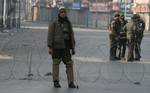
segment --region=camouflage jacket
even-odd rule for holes
[[[114,20],[113,19],[110,25],[111,30],[110,28],[110,30],[112,35],[118,37],[116,36],[120,36],[119,35],[122,30],[122,23],[120,23],[122,22],[118,23]]]
[[[144,20],[140,19],[137,21],[137,29],[136,33],[137,37],[142,38],[143,37],[143,33],[145,29],[145,24]]]
[[[134,39],[135,38],[135,34],[137,29],[136,26],[136,22],[135,22],[132,20],[130,21],[125,25],[123,29],[125,32],[128,40]]]

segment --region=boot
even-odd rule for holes
[[[75,84],[73,83],[75,82],[70,82],[69,84],[69,88],[76,88]]]
[[[140,58],[134,58],[135,61],[140,61]]]
[[[57,88],[61,88],[61,84],[60,86],[59,81],[54,81],[54,87]]]

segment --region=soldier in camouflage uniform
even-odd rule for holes
[[[138,61],[140,60],[141,56],[140,51],[141,53],[141,42],[143,38],[143,34],[145,29],[145,24],[144,20],[143,20],[139,17],[141,16],[137,14],[137,27],[136,36],[136,40],[135,44],[136,42],[135,49],[135,58],[134,59]]]
[[[109,56],[110,60],[119,60],[119,57],[118,59],[116,52],[117,54],[117,48],[119,40],[119,34],[122,29],[122,25],[119,24],[121,24],[120,15],[117,11],[114,15],[113,20],[111,22],[109,31],[110,33],[109,32],[110,46],[110,58]]]
[[[120,33],[119,34],[119,44],[118,48],[119,52],[118,58],[125,60],[123,59],[125,59],[126,45],[127,40],[126,39],[126,33],[123,31],[123,27],[128,23],[126,19],[125,21],[124,15],[122,13],[120,17],[121,19],[122,25],[122,29]]]
[[[128,45],[128,50],[127,61],[134,61],[134,56],[135,42],[136,39],[135,39],[137,27],[136,28],[137,16],[136,14],[133,14],[131,20],[124,26],[123,30],[126,32]]]
[[[61,86],[59,82],[59,65],[62,60],[65,65],[66,65],[66,71],[68,82],[68,87],[71,88],[76,88],[75,84],[74,83],[73,65],[73,62],[71,58],[73,53],[74,56],[75,52],[75,42],[74,35],[71,23],[68,18],[66,12],[67,12],[65,8],[63,7],[59,8],[58,19],[53,22],[50,22],[48,32],[48,36],[47,43],[49,50],[49,54],[53,55],[52,56],[53,64],[53,74],[52,72],[53,77],[54,87],[56,88],[60,88]]]

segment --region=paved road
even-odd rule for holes
[[[49,72],[51,72],[52,64],[51,58],[48,54],[46,44],[47,30],[46,26],[41,27],[34,25],[34,29],[33,27],[18,30],[18,32],[12,31],[8,34],[9,33],[0,33],[0,89],[0,93],[141,93],[141,92],[145,93],[149,93],[150,89],[149,90],[150,84],[150,47],[149,49],[150,43],[150,34],[146,32],[142,44],[142,60],[139,62],[127,63],[123,61],[110,62],[108,59],[109,44],[108,43],[108,35],[107,31],[103,30],[85,29],[78,28],[74,28],[75,32],[76,42],[76,54],[77,55],[73,56],[75,73],[76,77],[75,83],[79,85],[79,89],[68,89],[66,79],[65,68],[63,64],[60,65],[60,77],[62,88],[58,89],[53,88],[52,77],[50,76],[44,76]]]

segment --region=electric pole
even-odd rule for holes
[[[3,25],[5,29],[6,26],[6,0],[4,0],[3,5]]]

